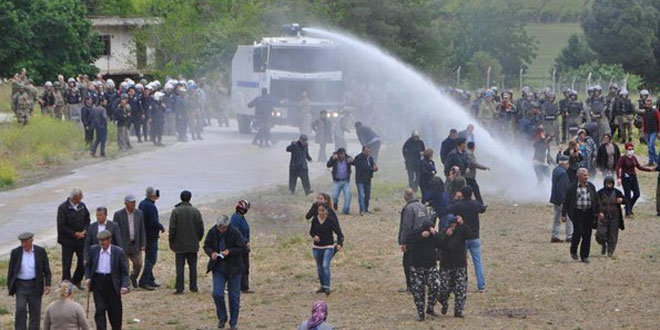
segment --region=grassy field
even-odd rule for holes
[[[11,112],[11,83],[0,83],[0,112]]]
[[[656,329],[660,299],[659,267],[660,257],[660,221],[655,215],[653,196],[657,174],[640,173],[642,196],[634,217],[626,220],[626,230],[621,233],[615,259],[600,257],[598,244],[592,244],[592,263],[588,265],[571,261],[567,244],[550,244],[552,208],[545,203],[518,204],[490,195],[484,196],[489,206],[481,221],[481,234],[487,290],[485,294],[476,293],[473,267],[468,263],[469,287],[465,318],[441,317],[421,324],[416,322],[412,296],[396,292],[404,285],[400,253],[396,243],[405,173],[399,159],[384,160],[375,179],[372,206],[375,214],[360,217],[353,215],[339,217],[346,238],[345,249],[332,260],[332,293],[328,298],[314,293],[318,283],[308,235],[309,222],[302,218],[315,197],[291,196],[284,185],[259,193],[240,195],[200,207],[208,227],[219,214],[230,214],[237,198],[248,198],[253,206],[248,215],[252,230],[251,284],[257,294],[243,295],[239,325],[240,329],[294,329],[300,321],[308,317],[310,307],[315,300],[322,298],[329,302],[329,321],[340,329],[601,329]],[[174,272],[174,255],[168,250],[166,240],[162,238],[155,275],[165,287],[153,292],[135,291],[124,297],[124,324],[126,329],[213,329],[217,322],[211,297],[211,276],[204,272],[208,258],[200,252],[198,269],[200,292],[173,296]],[[3,286],[0,290],[0,314],[0,329],[10,328],[13,317],[13,302]],[[59,248],[52,248],[50,254],[55,279],[60,278]],[[313,182],[314,191],[328,191],[329,175]],[[75,299],[84,305],[85,294],[77,291]],[[352,213],[356,213],[357,201],[353,187]],[[52,294],[44,299],[44,307],[55,298]],[[6,263],[0,263],[0,274],[6,274]]]
[[[527,25],[526,30],[530,36],[535,37],[538,43],[537,56],[525,74],[524,83],[534,87],[540,87],[545,84],[551,85],[552,81],[551,70],[554,64],[555,59],[566,45],[569,38],[572,34],[582,34],[582,29],[579,23],[554,23],[550,24],[531,24]]]

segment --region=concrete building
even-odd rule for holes
[[[99,70],[99,73],[110,76],[121,76],[140,75],[144,74],[149,65],[153,63],[154,55],[153,49],[147,47],[143,44],[137,43],[134,37],[134,33],[138,30],[148,25],[161,24],[163,19],[157,18],[128,18],[113,16],[103,17],[96,16],[87,18],[91,21],[92,30],[96,32],[104,46],[103,50],[95,65]]]

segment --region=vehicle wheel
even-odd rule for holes
[[[244,134],[249,134],[252,132],[251,125],[251,121],[252,121],[251,117],[244,115],[238,115],[237,118],[238,123],[239,133]]]

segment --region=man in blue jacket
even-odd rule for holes
[[[245,243],[246,249],[242,255],[243,259],[243,268],[241,278],[241,283],[240,288],[243,293],[254,293],[254,291],[249,289],[249,273],[250,233],[250,228],[245,215],[251,206],[248,200],[241,200],[237,202],[236,208],[236,212],[232,215],[230,225],[241,233]]]
[[[568,188],[569,182],[567,171],[569,164],[569,157],[564,155],[558,157],[558,164],[553,171],[552,176],[552,187],[550,201],[553,204],[554,214],[551,241],[553,243],[559,243],[563,241],[559,237],[559,228],[561,224],[561,210],[565,195]],[[573,229],[573,225],[570,219],[566,221],[566,242],[570,242],[572,237]]]
[[[350,211],[351,194],[350,187],[351,166],[354,165],[353,158],[347,155],[345,148],[338,148],[336,152],[335,151],[326,164],[327,168],[332,168],[333,187],[332,196],[335,210],[337,210],[339,202],[339,195],[343,190],[344,198],[343,213],[349,215]]]
[[[144,220],[144,225],[146,237],[144,270],[139,280],[139,287],[150,291],[161,286],[155,280],[153,273],[153,269],[157,261],[158,245],[158,241],[161,233],[165,232],[165,228],[159,221],[158,209],[155,204],[159,197],[159,191],[149,186],[146,190],[146,196],[144,200],[140,202],[139,207],[143,214]]]

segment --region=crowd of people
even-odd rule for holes
[[[105,157],[105,145],[107,141],[108,123],[113,121],[117,126],[117,143],[120,150],[132,149],[129,137],[130,132],[136,136],[138,143],[150,141],[157,146],[162,146],[162,135],[176,135],[178,140],[184,142],[188,140],[188,134],[194,140],[201,139],[204,127],[210,125],[212,116],[217,118],[220,125],[229,126],[227,114],[227,90],[219,80],[215,85],[209,85],[204,77],[198,81],[168,78],[164,85],[158,80],[149,81],[142,79],[137,83],[129,78],[116,83],[111,79],[106,79],[100,74],[92,81],[86,74],[66,79],[60,74],[55,82],[47,81],[44,85],[41,93],[32,83],[25,70],[12,78],[12,108],[19,123],[27,125],[36,105],[40,105],[42,114],[61,120],[71,120],[80,124],[92,156],[96,156],[96,151],[100,146],[100,155]]]

